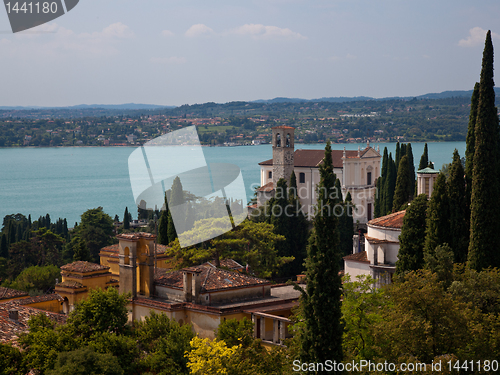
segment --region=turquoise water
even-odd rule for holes
[[[135,147],[68,147],[64,148],[0,148],[0,219],[9,214],[21,213],[34,219],[49,213],[54,222],[58,217],[67,218],[70,226],[80,221],[80,215],[88,209],[100,206],[112,217],[117,214],[122,218],[126,205],[136,219],[136,211],[128,174],[128,158]],[[238,165],[242,171],[248,198],[253,195],[253,186],[260,185],[260,169],[257,163],[272,158],[271,145],[227,147],[203,147],[207,161],[232,163]],[[462,157],[465,152],[465,142],[448,142],[446,143],[428,143],[429,157],[435,164],[437,168],[441,168],[442,164],[451,162],[453,151],[456,147]],[[414,157],[417,168],[425,143],[412,143]],[[366,144],[333,145],[333,148],[353,150],[366,147]],[[385,145],[391,153],[395,153],[395,143],[379,143],[371,146],[380,146],[381,154]],[[307,145],[296,144],[296,148],[313,149],[323,149],[325,144]]]

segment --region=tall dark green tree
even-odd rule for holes
[[[428,156],[428,148],[427,143],[425,143],[423,153],[420,159],[418,170],[425,169],[428,165],[429,161]]]
[[[339,218],[339,223],[338,227],[339,231],[341,252],[342,256],[346,256],[352,253],[353,243],[353,234],[354,229],[352,212],[353,208],[352,203],[352,198],[350,192],[347,192],[346,197],[342,205],[342,214]],[[339,179],[336,180],[339,181]]]
[[[398,172],[399,168],[399,163],[402,156],[401,153],[401,146],[399,142],[399,140],[396,145],[395,158],[394,162],[395,160],[396,169]]]
[[[465,154],[466,160],[465,172],[467,204],[469,208],[471,203],[472,189],[472,179],[474,163],[475,145],[475,129],[477,117],[478,104],[479,100],[479,90],[480,84],[477,82],[474,87],[473,93],[471,99],[470,113],[469,117],[468,130],[466,140],[466,150]]]
[[[381,216],[387,215],[392,211],[394,195],[396,183],[397,173],[395,163],[392,158],[392,154],[390,152],[389,155],[387,170],[387,177],[384,183],[384,210],[381,214]]]
[[[433,189],[432,195],[428,203],[426,226],[426,233],[424,251],[426,253],[433,254],[436,247],[445,243],[450,244],[451,240],[450,235],[450,207],[447,193],[446,178],[442,172],[438,176]]]
[[[396,263],[396,275],[403,275],[408,272],[423,268],[424,264],[424,250],[427,204],[427,195],[421,194],[415,198],[407,209],[403,220],[403,224],[399,238],[400,244],[400,248],[398,254],[398,260]]]
[[[0,257],[5,258],[9,257],[8,256],[8,250],[7,239],[6,235],[2,233],[0,237]]]
[[[410,202],[413,192],[409,179],[410,171],[408,156],[404,155],[400,160],[395,189],[392,210],[396,211],[400,210],[404,203]]]
[[[410,201],[413,199],[415,191],[416,183],[414,160],[411,143],[408,143],[406,149],[406,155],[408,158],[408,181],[410,189]]]
[[[174,179],[171,190],[169,203],[169,207],[174,207],[182,204],[185,202],[184,198],[184,194],[182,184],[178,176]],[[169,243],[173,241],[177,238],[177,234],[171,211],[169,211],[168,218],[168,233]]]
[[[493,48],[490,31],[488,31],[484,48],[479,93],[478,110],[474,134],[475,138],[475,148],[473,165],[471,208],[471,224],[468,260],[471,268],[479,271],[490,266],[500,267],[500,253],[497,249],[500,235],[497,224],[499,220],[500,207],[499,202],[498,172],[499,122],[495,101],[495,96],[493,76]]]
[[[168,245],[169,241],[168,232],[168,224],[169,214],[167,198],[165,195],[165,208],[161,213],[160,218],[158,224],[158,243],[164,245]]]
[[[469,223],[470,213],[466,198],[465,186],[464,169],[458,151],[455,149],[447,183],[447,188],[450,212],[449,220],[450,226],[450,240],[449,244],[454,254],[454,261],[457,263],[466,263],[469,238]]]
[[[274,197],[271,199],[268,207],[269,211],[269,223],[273,225],[274,229],[274,233],[281,235],[288,239],[290,238],[290,218],[286,212],[288,204],[288,191],[286,179],[280,178],[277,182]],[[279,256],[292,256],[291,251],[290,244],[288,240],[278,243],[276,247]],[[288,269],[281,269],[278,276],[288,276]]]
[[[125,229],[129,229],[130,227],[130,219],[128,209],[128,207],[126,207],[124,214],[123,224],[123,228]]]
[[[385,215],[386,212],[385,207],[385,194],[386,196],[385,187],[385,182],[387,178],[388,162],[389,164],[387,147],[385,147],[383,154],[381,174],[379,178],[377,179],[376,184],[376,194],[374,212],[374,217],[376,218]]]
[[[302,362],[323,362],[330,360],[342,361],[342,337],[343,331],[341,323],[341,279],[339,274],[340,250],[339,246],[338,221],[334,213],[334,206],[338,200],[330,194],[334,191],[336,177],[333,171],[330,142],[325,146],[325,156],[320,167],[320,181],[318,185],[318,196],[313,228],[308,248],[308,257],[306,261],[307,289],[302,291],[301,307],[304,320],[303,330],[300,334],[300,344],[299,355]]]

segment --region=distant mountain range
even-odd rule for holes
[[[430,93],[418,96],[402,97],[394,97],[376,98],[364,96],[350,97],[325,97],[314,99],[288,98],[284,97],[277,97],[273,99],[262,99],[248,102],[251,103],[262,103],[266,104],[281,103],[319,102],[336,102],[340,103],[344,102],[365,101],[376,100],[374,101],[395,100],[430,99],[442,99],[454,97],[471,97],[473,90],[456,90],[454,91],[446,91],[439,93]],[[176,108],[176,106],[167,106],[147,104],[126,103],[117,105],[95,104],[90,105],[82,104],[73,106],[59,107],[23,106],[0,106],[0,110],[67,110],[90,109],[125,110],[144,110],[169,109]],[[496,86],[495,90],[497,98],[500,98],[500,88]]]
[[[289,103],[312,102],[342,102],[365,101],[374,100],[378,101],[393,100],[411,100],[415,98],[418,99],[441,99],[455,97],[471,97],[474,90],[456,90],[454,91],[446,91],[439,93],[430,93],[418,96],[402,97],[394,97],[376,98],[364,96],[350,97],[325,97],[314,99],[287,98],[283,97],[279,97],[272,99],[263,99],[252,101],[255,103]],[[495,87],[496,97],[500,97],[500,87]]]

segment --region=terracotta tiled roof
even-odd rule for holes
[[[65,323],[66,319],[66,316],[62,314],[58,314],[40,310],[26,306],[19,305],[13,301],[0,304],[0,341],[1,343],[16,341],[20,334],[28,331],[28,327],[27,323],[30,318],[39,314],[45,314],[56,323],[61,324]],[[18,320],[16,321],[9,317],[9,310],[18,310]]]
[[[85,287],[84,286],[84,285],[76,281],[66,281],[56,284],[56,287],[71,288],[76,289]]]
[[[202,265],[196,268],[202,269],[200,276],[201,282],[201,293],[224,289],[236,288],[245,286],[264,285],[269,284],[269,281],[249,276],[236,272],[219,269],[211,266]],[[166,273],[157,272],[155,279],[156,284],[166,286],[177,288],[183,288],[183,270]]]
[[[361,252],[357,253],[356,253],[343,257],[344,260],[359,262],[364,263],[370,263],[367,257],[367,255],[366,251]]]
[[[150,233],[142,232],[136,232],[134,233],[129,233],[121,234],[117,235],[117,238],[119,239],[130,240],[134,240],[132,241],[138,240],[142,238],[149,239],[154,239],[157,237],[156,236]]]
[[[4,287],[0,287],[0,301],[6,299],[17,298],[25,296],[28,296],[28,293],[26,292],[8,288]]]
[[[384,239],[380,239],[372,237],[371,237],[364,235],[365,239],[371,244],[376,244],[393,243],[397,244],[400,242],[396,241],[389,241]]]
[[[294,151],[294,167],[319,167],[324,157],[324,150],[307,150],[299,149]],[[343,168],[342,157],[343,159],[343,150],[332,150],[332,160],[334,168]],[[350,151],[346,151],[346,157],[349,158],[353,157],[357,157],[358,151],[348,150]],[[259,165],[273,165],[273,159],[270,159],[263,162],[259,163]]]
[[[77,272],[82,273],[93,272],[103,270],[108,270],[110,267],[98,264],[85,261],[77,261],[72,263],[65,265],[61,267],[61,270],[71,272]]]
[[[401,228],[403,224],[403,219],[405,215],[405,210],[397,212],[385,216],[370,220],[368,223],[368,225],[383,227],[392,228]]]
[[[233,270],[241,270],[245,268],[240,264],[234,260],[232,259],[223,259],[225,260],[220,260],[220,267]],[[215,264],[215,260],[212,260],[212,261],[204,263],[203,265],[205,266],[209,266],[215,268],[216,268]]]
[[[256,190],[258,191],[262,191],[269,192],[274,190],[273,182],[271,181]]]
[[[61,296],[56,293],[52,293],[52,294],[43,295],[26,298],[18,300],[12,301],[13,302],[20,305],[27,305],[41,302],[52,301],[57,301],[61,302],[64,300]]]
[[[289,126],[281,125],[279,126],[274,127],[271,129],[296,129],[294,128]]]

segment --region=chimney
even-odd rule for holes
[[[9,319],[10,319],[17,322],[19,319],[19,311],[16,309],[13,309],[9,310]]]

